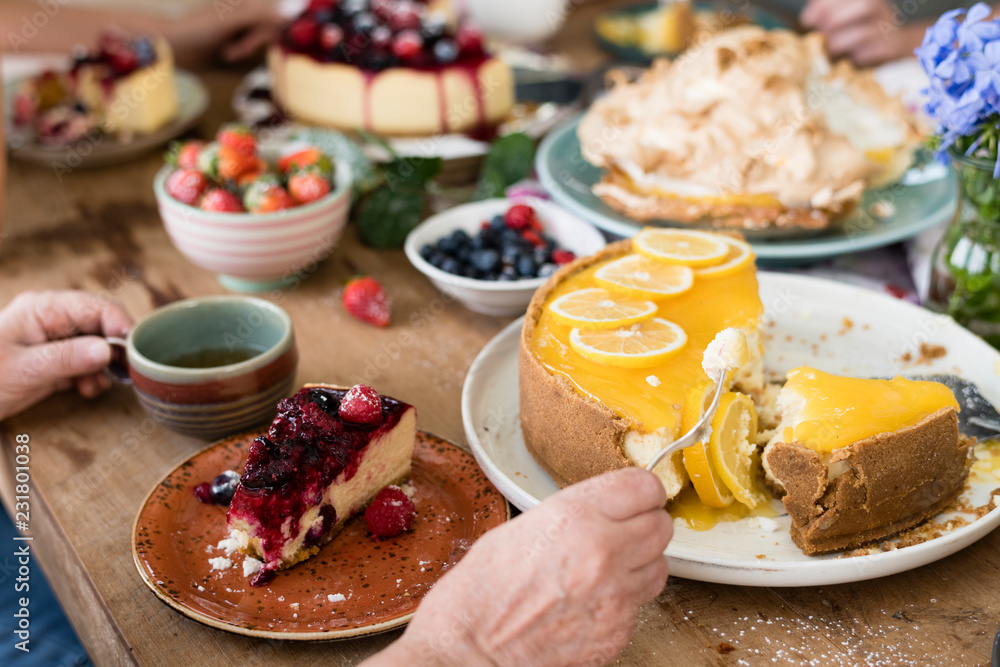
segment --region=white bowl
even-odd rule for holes
[[[228,289],[241,292],[260,292],[292,286],[313,270],[329,253],[339,238],[347,221],[351,202],[352,177],[348,166],[337,161],[335,171],[335,187],[328,195],[312,203],[271,213],[226,213],[205,211],[178,201],[166,193],[163,183],[175,167],[166,164],[155,176],[154,185],[159,211],[167,232],[177,249],[194,264],[217,273],[219,282]]]
[[[458,206],[431,217],[410,232],[403,248],[411,263],[432,281],[439,290],[456,299],[469,309],[483,314],[499,316],[514,316],[524,313],[535,291],[546,282],[547,278],[536,278],[513,281],[488,281],[454,275],[436,268],[420,256],[420,249],[427,244],[432,244],[460,228],[472,236],[478,232],[483,222],[507,211],[510,206],[521,203],[533,206],[546,234],[553,238],[559,246],[581,256],[593,254],[606,245],[605,239],[598,230],[550,201],[531,197],[506,199],[492,199]]]

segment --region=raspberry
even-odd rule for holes
[[[413,525],[416,515],[416,510],[413,502],[398,486],[388,486],[378,493],[365,512],[365,518],[368,528],[376,542],[385,539],[395,537],[410,530]]]
[[[352,387],[344,397],[339,408],[339,416],[345,421],[375,425],[382,424],[382,413],[381,398],[375,390],[363,384],[359,384]]]
[[[310,48],[315,41],[319,27],[317,23],[314,19],[308,17],[304,17],[295,21],[288,27],[287,32],[288,37],[292,44],[300,48],[305,49]]]
[[[392,47],[393,53],[398,57],[404,60],[412,59],[420,55],[423,47],[423,40],[419,33],[414,30],[409,29],[400,31],[393,42]]]
[[[206,482],[203,482],[194,487],[193,492],[200,502],[211,505],[215,504],[212,496],[210,483]]]
[[[506,223],[508,227],[517,231],[521,231],[530,228],[535,216],[535,212],[530,206],[522,204],[518,204],[510,207],[504,217]]]
[[[568,263],[574,260],[576,257],[574,253],[570,251],[562,249],[557,249],[552,252],[552,259],[555,264],[562,265]]]

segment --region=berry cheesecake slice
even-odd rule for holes
[[[441,133],[465,133],[488,136],[506,117],[514,104],[514,78],[508,64],[484,52],[481,33],[466,25],[454,28],[435,4],[408,0],[313,0],[305,11],[285,28],[278,43],[271,47],[268,58],[275,100],[298,121],[343,129],[362,129],[388,136],[423,136]]]
[[[329,542],[351,516],[360,511],[385,487],[408,478],[416,433],[416,408],[396,399],[380,396],[371,388],[359,384],[349,390],[335,386],[311,384],[278,404],[278,413],[267,434],[256,439],[250,447],[244,471],[229,508],[227,528],[238,543],[240,552],[264,562],[251,584],[255,586],[266,585],[278,571],[314,556],[322,545]]]

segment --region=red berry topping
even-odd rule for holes
[[[199,501],[205,504],[215,504],[211,491],[211,486],[209,482],[203,482],[194,487],[193,491],[195,496],[197,497]]]
[[[287,31],[288,38],[294,46],[304,49],[312,47],[316,40],[319,27],[317,22],[313,19],[309,17],[302,17],[290,24]]]
[[[307,9],[310,13],[318,11],[330,10],[334,9],[337,3],[336,0],[310,0]]]
[[[344,31],[338,24],[328,24],[321,27],[319,40],[321,48],[328,51],[336,48],[342,43],[344,36]]]
[[[344,289],[342,299],[345,309],[356,318],[374,325],[382,327],[388,326],[390,319],[390,305],[388,297],[382,285],[372,277],[359,277],[348,282]]]
[[[523,204],[517,204],[510,207],[504,217],[506,223],[508,227],[517,231],[525,230],[530,228],[535,217],[535,212],[530,206]]]
[[[315,170],[303,170],[295,173],[288,178],[288,190],[292,197],[300,204],[306,204],[317,200],[329,194],[331,187],[328,180]]]
[[[375,390],[365,384],[356,384],[346,394],[340,404],[338,414],[344,420],[349,422],[376,425],[380,425],[382,421],[382,413],[381,398]]]
[[[231,193],[220,188],[210,188],[202,197],[200,201],[200,208],[207,211],[220,212],[232,212],[234,213],[243,212],[243,207],[238,197]]]
[[[413,502],[398,486],[388,486],[378,493],[365,512],[365,519],[369,530],[375,542],[403,534],[412,528],[416,515],[416,510]]]
[[[423,39],[417,31],[408,29],[400,32],[393,41],[392,48],[394,54],[401,59],[408,60],[415,58],[420,55],[423,47]]]
[[[177,200],[189,205],[194,205],[198,202],[208,185],[208,181],[203,174],[196,170],[182,168],[175,171],[168,176],[164,186],[167,193]]]
[[[563,249],[557,249],[552,251],[552,259],[556,264],[561,265],[568,263],[577,258],[573,252]]]
[[[483,52],[482,34],[479,30],[471,26],[465,25],[460,28],[456,34],[455,39],[460,49],[461,53],[469,55],[479,54]]]
[[[420,17],[419,10],[414,2],[401,2],[396,4],[390,20],[391,28],[396,31],[408,30],[417,30],[420,26]]]

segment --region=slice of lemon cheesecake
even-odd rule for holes
[[[522,429],[528,450],[557,483],[564,486],[606,471],[631,465],[645,466],[660,449],[683,433],[685,408],[694,401],[700,410],[704,389],[712,383],[703,366],[705,350],[720,331],[731,327],[743,332],[748,343],[746,360],[727,382],[747,393],[762,392],[763,384],[759,328],[762,311],[752,253],[744,241],[726,236],[694,231],[646,229],[632,241],[615,242],[596,255],[577,260],[560,270],[535,294],[525,318],[520,345],[520,388]],[[687,485],[688,476],[680,453],[659,463],[655,471],[672,499]]]
[[[958,404],[951,390],[941,383],[903,379],[875,380],[836,376],[806,366],[790,371],[776,401],[781,420],[763,452],[763,466],[769,482],[782,491],[784,504],[792,520],[791,535],[798,546],[809,555],[857,546],[895,533],[919,523],[938,512],[959,493],[968,472],[968,456],[974,441],[958,434]]]

